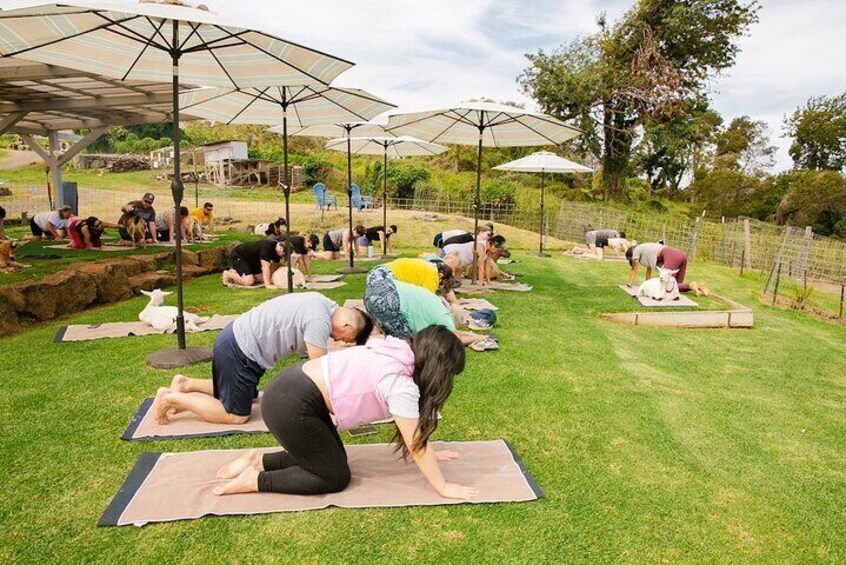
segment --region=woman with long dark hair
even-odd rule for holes
[[[366,345],[333,352],[323,357],[287,368],[269,385],[262,398],[262,414],[269,430],[285,451],[263,454],[252,450],[220,469],[217,476],[229,481],[213,490],[218,495],[254,492],[272,492],[307,495],[337,492],[347,488],[351,476],[343,443],[338,431],[392,417],[397,427],[393,439],[404,457],[410,456],[435,490],[444,497],[466,499],[477,495],[476,489],[446,482],[437,463],[458,458],[458,453],[447,451],[436,452],[428,442],[438,426],[438,413],[452,392],[454,376],[464,370],[465,358],[464,348],[458,338],[443,326],[429,326],[409,341],[392,338],[372,338]]]

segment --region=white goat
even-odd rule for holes
[[[283,265],[274,271],[271,277],[271,281],[274,286],[281,288],[287,288],[287,266]],[[294,288],[306,288],[307,281],[301,271],[293,267],[292,272],[293,284]]]
[[[678,270],[671,270],[658,267],[659,277],[647,280],[640,285],[636,293],[636,297],[644,296],[657,301],[660,301],[666,298],[670,300],[678,300],[680,297],[678,284],[675,278]]]
[[[144,295],[150,297],[150,301],[139,314],[139,320],[159,331],[167,331],[172,332],[176,330],[176,320],[178,313],[177,307],[171,306],[161,306],[166,296],[172,294],[172,292],[165,292],[159,289],[149,292],[141,290]],[[187,331],[200,331],[198,325],[208,321],[209,317],[202,317],[192,313],[184,312],[185,327]]]

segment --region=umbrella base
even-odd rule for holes
[[[380,254],[380,259],[384,260],[391,259],[395,259],[399,258],[399,254],[382,254],[381,256]]]
[[[551,255],[547,253],[535,253],[534,255],[538,257],[551,257]]]
[[[369,272],[369,269],[358,267],[345,267],[335,270],[339,274],[361,274]]]
[[[186,349],[172,348],[160,350],[147,356],[146,361],[148,365],[158,369],[172,369],[204,362],[208,362],[212,360],[213,352],[212,348],[206,347],[187,347]]]

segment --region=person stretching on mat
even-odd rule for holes
[[[400,258],[384,264],[392,273],[397,280],[423,288],[434,293],[438,293],[450,303],[457,302],[453,289],[455,288],[456,282],[452,269],[440,259]]]
[[[323,238],[324,255],[327,260],[338,260],[342,250],[348,254],[350,245],[357,241],[359,238],[364,236],[366,230],[361,224],[353,228],[352,233],[346,229],[340,229],[327,232]],[[356,254],[361,254],[358,245],[356,248]]]
[[[391,337],[370,339],[366,345],[331,353],[319,360],[311,360],[285,369],[271,382],[262,398],[262,412],[265,424],[285,451],[263,453],[253,449],[218,470],[217,478],[230,480],[212,491],[218,495],[260,492],[312,495],[340,492],[350,484],[351,474],[344,445],[338,431],[389,418],[393,419],[396,429],[392,441],[397,443],[404,457],[410,456],[434,490],[444,498],[469,499],[478,495],[478,489],[446,482],[438,463],[458,459],[461,455],[452,451],[436,451],[429,442],[438,425],[438,412],[450,396],[455,376],[464,370],[465,355],[459,340],[442,326],[431,326],[422,330],[409,342]]]
[[[472,268],[473,262],[473,238],[463,243],[452,243],[445,245],[442,251],[444,261],[458,276],[462,276],[468,268]],[[490,283],[490,273],[488,267],[488,252],[492,245],[493,233],[488,226],[484,226],[480,228],[476,247],[477,263],[477,284],[485,285]],[[501,236],[497,236],[497,242],[504,244],[505,239]]]
[[[602,230],[591,230],[586,233],[585,237],[587,248],[576,246],[570,252],[575,255],[589,255],[601,260],[604,258],[604,249],[609,246],[609,240],[613,238],[626,239],[626,232],[619,232],[615,230],[604,229]]]
[[[367,240],[367,247],[373,246],[378,241],[378,251],[380,254],[382,249],[386,249],[388,254],[394,254],[391,236],[396,233],[397,233],[398,229],[396,225],[390,225],[388,226],[376,226],[366,229],[364,234]]]
[[[266,288],[276,288],[272,283],[271,275],[286,253],[284,241],[277,241],[269,239],[264,239],[237,245],[232,251],[230,255],[231,268],[223,272],[221,278],[223,285],[232,285],[248,287],[263,283]]]
[[[671,270],[678,270],[675,276],[680,292],[686,292],[693,290],[698,297],[701,293],[709,297],[711,293],[704,282],[698,282],[684,283],[688,259],[685,253],[678,249],[657,242],[655,243],[643,243],[628,249],[625,255],[631,267],[627,285],[632,286],[640,264],[646,267],[646,278],[650,280],[654,269],[661,267]]]
[[[311,234],[309,235],[294,235],[290,236],[290,241],[292,252],[292,268],[298,269],[307,276],[312,274],[310,259],[318,257],[314,250],[315,246],[318,242],[317,236]],[[282,241],[284,244],[284,237]]]
[[[325,355],[330,338],[343,342],[363,344],[372,332],[373,323],[366,314],[357,309],[340,307],[333,301],[314,291],[280,296],[267,301],[240,316],[220,333],[213,344],[212,379],[194,379],[179,375],[174,376],[169,388],[159,388],[150,412],[159,424],[167,424],[170,415],[183,410],[191,411],[204,420],[215,423],[242,424],[249,420],[253,401],[258,396],[258,386],[262,375],[291,353],[306,355],[312,359]]]
[[[384,334],[403,339],[411,337],[429,325],[441,325],[453,332],[463,344],[472,347],[488,337],[468,332],[457,331],[454,319],[450,310],[437,295],[427,289],[400,281],[387,266],[381,265],[371,270],[367,275],[364,299],[365,308]]]

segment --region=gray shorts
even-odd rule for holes
[[[591,231],[586,233],[586,242],[587,246],[596,245],[596,242],[597,234],[595,231]]]

